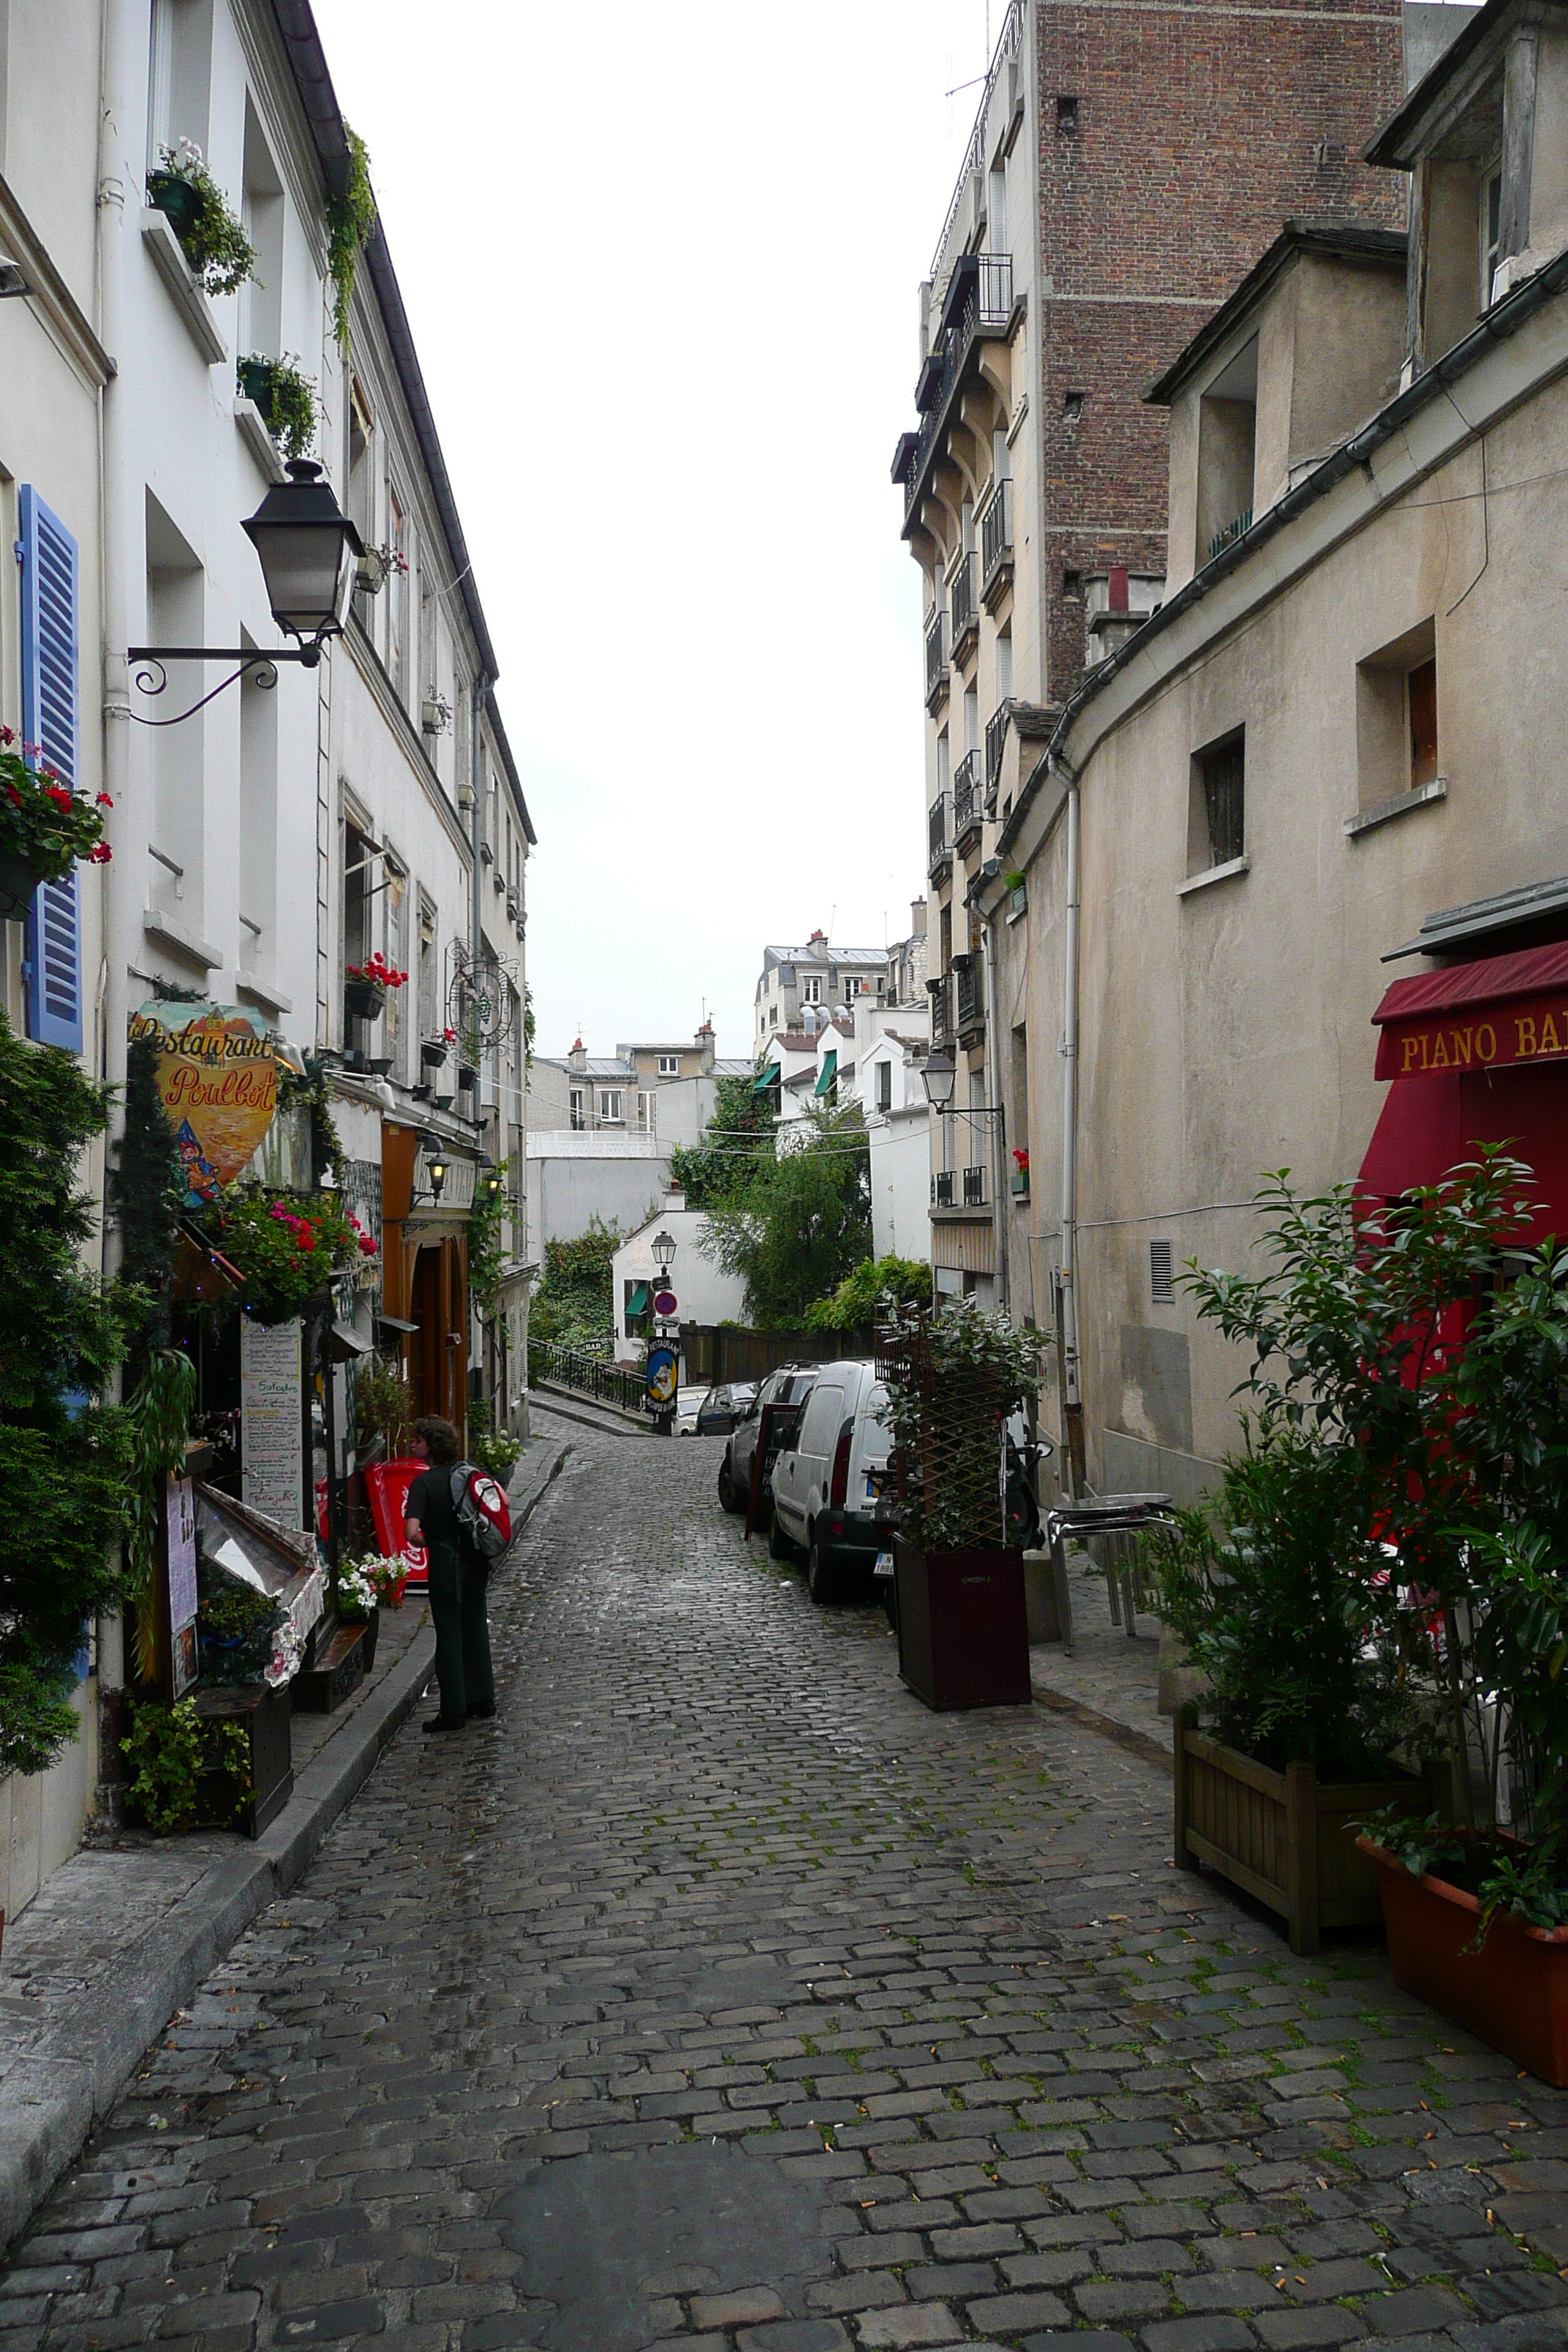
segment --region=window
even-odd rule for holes
[[[586,1123],[584,1106],[584,1093],[583,1089],[574,1087],[569,1091],[569,1118],[571,1129],[580,1131],[585,1129]]]
[[[256,274],[243,289],[245,351],[275,359],[281,352],[284,232],[282,184],[253,104],[247,96],[245,117],[242,209],[243,225],[257,252]]]
[[[1070,390],[1065,393],[1063,402],[1063,419],[1068,425],[1075,425],[1081,421],[1084,405],[1084,395],[1081,391]]]
[[[1062,577],[1062,593],[1066,599],[1081,600],[1084,593],[1082,571],[1075,569],[1065,569]]]
[[[1258,341],[1255,336],[1215,377],[1203,394],[1199,409],[1198,486],[1194,562],[1199,569],[1251,526],[1254,493]]]
[[[209,137],[212,28],[212,0],[155,0],[153,15],[150,59],[148,167],[156,166],[160,149],[188,140],[205,152]]]
[[[679,1072],[679,1055],[659,1054],[658,1066],[659,1076],[678,1076]]]
[[[845,978],[843,984],[844,998],[846,1002],[852,1001],[867,991],[867,983],[863,979],[857,976],[849,975]]]
[[[1193,763],[1193,784],[1189,829],[1188,874],[1196,874],[1239,860],[1244,855],[1245,825],[1245,734],[1238,730],[1195,754]]]
[[[822,1002],[823,983],[821,976],[813,974],[806,977],[803,984],[803,1001],[809,1004],[818,1004]]]
[[[1174,1303],[1173,1245],[1169,1239],[1153,1239],[1149,1244],[1150,1276],[1152,1303],[1158,1305],[1170,1305]]]
[[[387,668],[400,698],[406,699],[408,613],[408,528],[405,515],[395,488],[389,488],[389,543],[395,564],[386,590],[388,614]]]
[[[1440,773],[1435,619],[1427,619],[1359,663],[1356,677],[1358,811],[1363,814],[1437,782]]]
[[[811,1392],[802,1422],[798,1448],[801,1453],[825,1456],[832,1453],[843,1411],[845,1391],[841,1386],[819,1384]]]
[[[614,1124],[622,1123],[622,1097],[620,1089],[602,1089],[599,1095],[599,1115],[602,1120]]]
[[[1490,306],[1493,282],[1500,257],[1501,175],[1500,167],[1482,175],[1480,215],[1481,268],[1479,309],[1484,310]]]
[[[779,1018],[779,1008],[774,1005],[770,1008],[769,1018],[770,1027],[777,1028]]]
[[[884,1060],[878,1064],[876,1069],[876,1108],[885,1114],[890,1111],[892,1103],[892,1070],[890,1062]]]
[[[1058,136],[1075,139],[1079,134],[1079,100],[1078,95],[1059,94],[1056,100],[1056,119]]]

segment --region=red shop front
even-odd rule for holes
[[[1461,963],[1401,979],[1391,985],[1373,1017],[1380,1031],[1375,1075],[1392,1082],[1359,1175],[1360,1190],[1392,1201],[1418,1185],[1436,1184],[1456,1164],[1474,1158],[1480,1143],[1507,1144],[1535,1171],[1535,1196],[1544,1204],[1537,1234],[1568,1232],[1568,941]]]

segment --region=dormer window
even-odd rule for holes
[[[1210,382],[1200,401],[1199,429],[1196,562],[1200,567],[1248,529],[1252,519],[1255,467],[1258,341],[1255,335]]]

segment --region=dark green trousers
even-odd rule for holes
[[[436,1638],[436,1669],[440,1695],[440,1717],[448,1723],[463,1720],[469,1712],[494,1712],[495,1697],[488,1628],[487,1589],[489,1564],[462,1549],[434,1545],[429,1549],[428,1595]]]

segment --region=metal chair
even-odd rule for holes
[[[1046,1513],[1046,1531],[1052,1561],[1052,1577],[1064,1654],[1074,1655],[1071,1606],[1066,1556],[1068,1540],[1104,1541],[1109,1549],[1100,1564],[1105,1575],[1112,1622],[1135,1638],[1135,1612],[1144,1600],[1140,1548],[1129,1538],[1154,1525],[1168,1525],[1173,1496],[1163,1493],[1140,1493],[1091,1497],[1056,1506]]]

